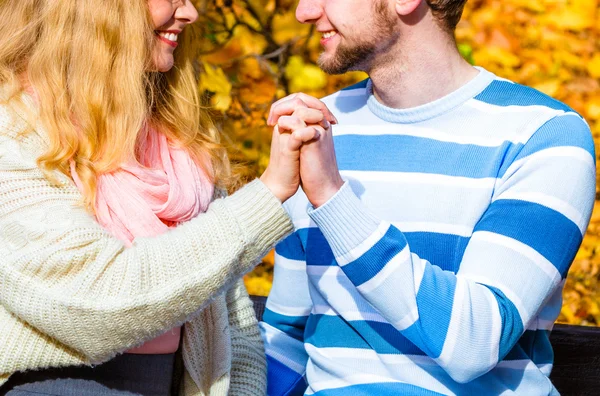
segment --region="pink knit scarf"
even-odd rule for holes
[[[129,247],[136,237],[150,237],[163,233],[177,224],[191,219],[206,210],[213,196],[214,186],[204,171],[196,164],[185,150],[176,148],[171,145],[165,135],[152,128],[148,128],[140,141],[138,149],[140,162],[134,161],[124,164],[118,171],[99,175],[97,181],[97,196],[95,204],[97,221],[114,236],[120,239]],[[74,163],[71,163],[71,174],[78,188],[82,191],[82,184],[74,168]]]

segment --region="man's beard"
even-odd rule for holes
[[[374,21],[372,30],[370,35],[365,39],[350,45],[339,44],[334,54],[328,60],[325,53],[321,54],[317,62],[320,68],[325,72],[329,74],[342,74],[352,70],[365,70],[378,51],[378,44],[384,39],[388,39],[393,33],[396,20],[394,16],[390,14],[387,8],[387,4],[382,0],[374,3]]]
[[[326,59],[325,54],[321,54],[317,62],[319,67],[327,74],[343,74],[351,70],[361,70],[361,64],[371,58],[376,49],[374,43],[361,43],[351,46],[346,46],[340,44],[333,55],[331,59]]]

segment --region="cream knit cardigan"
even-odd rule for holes
[[[292,230],[292,224],[279,202],[261,182],[256,180],[229,197],[212,202],[207,212],[167,233],[153,238],[138,238],[130,249],[103,230],[81,206],[82,197],[73,182],[57,172],[58,184],[49,182],[35,163],[47,144],[43,128],[36,121],[31,133],[19,137],[26,127],[30,112],[10,109],[3,105],[0,109],[0,386],[15,372],[73,365],[91,365],[108,361],[119,353],[159,335],[167,329],[185,323],[182,348],[185,370],[182,386],[183,395],[264,395],[266,391],[266,360],[251,301],[240,278],[251,269],[272,246]],[[24,101],[32,110],[32,103],[25,97]]]

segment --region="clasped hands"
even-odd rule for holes
[[[290,95],[274,103],[271,108],[267,124],[274,127],[271,146],[270,163],[260,179],[282,203],[296,193],[300,185],[308,199],[315,208],[320,206],[329,200],[341,187],[344,183],[339,173],[334,150],[331,125],[336,124],[337,120],[323,102],[306,94],[299,93]]]

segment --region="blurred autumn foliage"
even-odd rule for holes
[[[315,64],[320,51],[319,36],[311,26],[297,23],[294,16],[296,0],[199,0],[200,20],[196,27],[196,38],[201,38],[200,68],[202,73],[201,86],[221,128],[231,140],[231,155],[234,161],[243,162],[244,177],[250,178],[260,174],[267,165],[271,131],[265,121],[271,103],[290,93],[300,91],[321,97],[367,77],[362,73],[351,73],[341,76],[327,76]],[[469,0],[456,33],[459,50],[467,60],[510,80],[536,88],[568,104],[586,118],[592,129],[596,143],[600,142],[600,27],[597,17],[599,10],[598,0]],[[600,209],[596,206],[589,229],[569,274],[564,294],[564,304],[559,321],[573,324],[600,325]],[[272,252],[255,271],[245,278],[251,294],[267,295],[271,287],[273,258]]]

